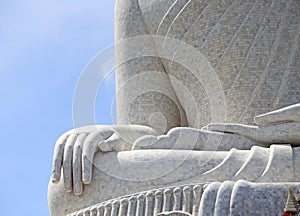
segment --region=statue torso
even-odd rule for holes
[[[253,116],[292,104],[299,103],[300,99],[300,65],[299,61],[300,53],[300,0],[252,0],[248,1],[242,0],[227,0],[223,1],[205,0],[155,0],[151,1],[145,0],[139,0],[140,8],[146,25],[150,34],[172,37],[182,41],[194,47],[206,58],[216,73],[223,89],[226,100],[226,122],[248,123],[253,124]],[[193,74],[189,71],[175,62],[170,65],[170,60],[162,60],[166,71],[180,81],[188,89],[197,105],[197,110],[186,112],[189,123],[195,118],[196,111],[200,118],[200,127],[211,122],[211,98],[207,97],[206,90],[197,79],[197,74]],[[192,102],[191,98],[185,96],[182,92],[182,88],[176,89],[176,85],[172,85],[184,109],[189,110],[187,106]],[[198,73],[210,73],[204,71]]]

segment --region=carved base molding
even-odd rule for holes
[[[205,184],[193,184],[176,187],[170,187],[161,189],[151,190],[106,201],[89,207],[73,213],[68,216],[132,216],[143,216],[145,215],[154,216],[162,212],[180,211],[199,216],[216,215],[216,216],[235,215],[282,215],[287,197],[287,192],[289,187],[293,191],[297,191],[300,187],[300,183],[253,183],[241,180],[236,182],[226,181],[222,183],[216,182]]]

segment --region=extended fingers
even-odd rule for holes
[[[98,147],[98,143],[106,138],[107,134],[106,133],[104,137],[104,134],[99,132],[94,132],[92,133],[91,133],[87,136],[83,145],[82,152],[82,179],[84,184],[89,184],[91,181],[92,175],[92,171],[93,161],[95,153],[99,150]]]
[[[63,165],[64,184],[65,190],[68,192],[72,191],[72,165],[73,151],[73,147],[77,137],[75,134],[72,134],[68,136],[65,146],[64,150]]]
[[[61,174],[61,169],[63,157],[65,144],[66,140],[68,136],[66,134],[65,136],[61,136],[57,141],[54,150],[53,162],[52,167],[52,182],[55,183],[59,182]]]
[[[77,195],[81,195],[82,193],[83,188],[82,183],[82,150],[83,144],[87,136],[87,134],[80,134],[77,138],[77,139],[74,146],[73,153],[73,184],[74,194]]]
[[[236,124],[218,123],[210,123],[212,124],[207,125],[206,129],[211,131],[222,132],[232,133],[247,136],[251,136],[256,132],[257,128],[256,126],[245,125],[241,124]]]
[[[300,102],[299,104],[295,104],[287,107],[270,112],[260,115],[256,116],[254,119],[257,125],[264,125],[291,121],[298,122],[300,121]]]

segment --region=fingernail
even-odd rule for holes
[[[52,176],[51,180],[52,178],[52,183],[58,183],[59,182],[59,178],[57,172],[53,171]]]
[[[89,184],[90,182],[90,172],[87,170],[83,172],[83,183],[85,184]]]
[[[60,182],[56,179],[53,179],[52,177],[52,183],[57,183]]]

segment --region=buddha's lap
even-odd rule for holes
[[[55,215],[65,214],[65,212],[72,212],[97,203],[110,199],[150,189],[158,188],[167,186],[184,184],[186,180],[190,179],[213,168],[224,160],[229,152],[212,152],[177,150],[135,150],[137,151],[116,152],[104,153],[98,152],[94,157],[93,180],[90,185],[84,185],[83,195],[78,196],[74,196],[72,192],[65,192],[63,178],[57,183],[49,182],[49,207],[52,213],[57,212]]]

